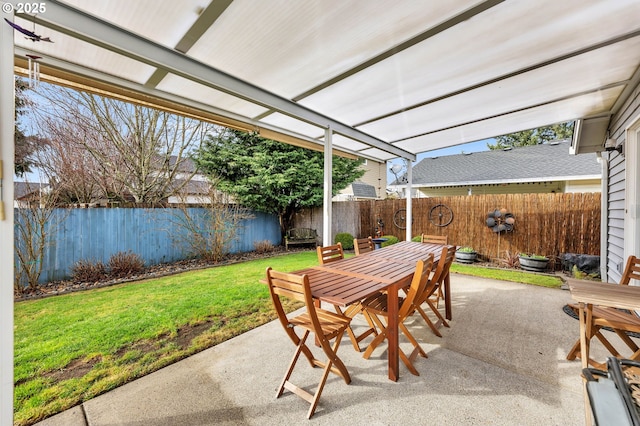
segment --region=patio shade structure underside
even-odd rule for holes
[[[122,98],[240,129],[259,132],[266,137],[322,150],[327,129],[331,127],[333,148],[341,153],[381,161],[401,157],[413,161],[417,153],[570,120],[599,123],[584,139],[578,152],[601,150],[610,115],[617,113],[640,77],[640,0],[433,1],[415,0],[311,0],[307,1],[275,0],[157,0],[51,1],[44,3],[46,9],[34,15],[15,11],[14,23],[54,42],[32,41],[15,31],[15,72],[26,75],[27,55],[39,56],[42,79]]]
[[[573,142],[575,153],[601,150],[612,114],[625,114],[622,108],[640,79],[640,0],[449,0],[445,1],[401,0],[76,0],[31,3],[0,0],[4,18],[54,43],[29,40],[0,20],[0,57],[0,149],[7,183],[10,179],[13,128],[11,71],[27,75],[27,55],[38,56],[43,80],[116,97],[248,131],[258,131],[265,137],[325,151],[325,211],[330,203],[330,147],[342,154],[383,161],[400,157],[413,161],[418,153],[570,120],[578,120],[578,136]],[[13,237],[1,242],[3,294],[0,298],[0,424],[10,424],[13,410],[13,306],[12,275]],[[8,208],[6,220],[0,222],[3,235],[13,235],[13,213]],[[3,185],[4,200],[12,200],[12,185]],[[411,204],[407,198],[407,220],[410,224]],[[325,240],[331,221],[325,216]]]

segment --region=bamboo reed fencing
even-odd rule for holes
[[[564,253],[600,255],[601,193],[551,193],[547,194],[496,194],[412,199],[413,220],[411,236],[422,234],[447,235],[450,243],[459,246],[470,246],[478,252],[481,260],[496,262],[521,252],[545,255],[551,258],[553,267],[560,269],[559,257]],[[357,237],[374,236],[379,218],[384,224],[381,234],[397,236],[400,240],[405,240],[405,231],[394,224],[394,215],[406,207],[406,199],[391,199],[334,203],[332,230],[332,236],[339,232],[348,232]],[[497,233],[487,226],[488,213],[500,209],[505,209],[515,217],[513,231]],[[296,226],[310,226],[322,232],[322,208],[301,212],[295,219]],[[436,226],[429,216],[430,210],[438,205],[444,205],[452,211],[452,221],[446,226]]]

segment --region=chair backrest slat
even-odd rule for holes
[[[628,257],[623,275],[620,282],[621,285],[628,285],[631,279],[640,280],[640,258],[632,255]]]
[[[450,267],[455,257],[455,246],[445,246],[442,250],[441,255],[439,260],[432,280],[437,283],[442,282],[449,272]]]
[[[314,326],[314,331],[320,330],[320,325],[317,316],[314,302],[311,293],[309,281],[307,275],[300,275],[275,271],[269,267],[266,272],[268,285],[273,303],[279,318],[284,327],[287,328],[290,324],[279,296],[283,296],[295,300],[304,302],[311,319]]]
[[[435,235],[422,234],[421,237],[421,242],[424,243],[444,244],[444,245],[448,244],[448,238],[447,236]]]
[[[416,265],[416,269],[406,297],[399,311],[399,318],[404,319],[416,309],[424,300],[421,299],[425,293],[431,271],[433,267],[433,263],[434,257],[432,253],[425,260],[419,260]]]
[[[320,264],[325,264],[343,259],[344,255],[342,245],[339,241],[338,244],[321,247],[317,247],[318,260]]]
[[[356,256],[365,253],[369,252],[374,250],[374,245],[371,237],[370,236],[366,238],[354,239],[354,248]]]

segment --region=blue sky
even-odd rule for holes
[[[451,147],[438,149],[421,153],[417,155],[417,161],[413,163],[414,166],[424,158],[433,157],[453,155],[464,153],[468,153],[479,152],[488,150],[487,143],[496,143],[493,138],[472,142]],[[399,164],[404,165],[404,160],[398,159],[388,161],[388,168],[395,164]],[[395,176],[387,169],[387,180],[389,184],[395,180]]]

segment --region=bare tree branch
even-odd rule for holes
[[[124,200],[131,199],[136,203],[154,204],[162,202],[180,190],[196,172],[192,167],[188,175],[178,181],[176,177],[187,170],[184,166],[189,159],[189,153],[200,144],[212,125],[188,118],[108,98],[49,85],[39,93],[52,105],[36,115],[41,129],[46,136],[56,135],[55,149],[51,148],[40,156],[40,164],[55,181],[62,182],[80,179],[91,181],[91,189],[80,183],[68,184],[72,188],[85,187],[78,193],[85,197],[90,193],[94,197]],[[60,161],[81,161],[76,167],[62,168]],[[83,153],[72,157],[70,149],[79,150]],[[83,173],[79,173],[79,168],[84,168]],[[100,188],[100,195],[96,190]]]

